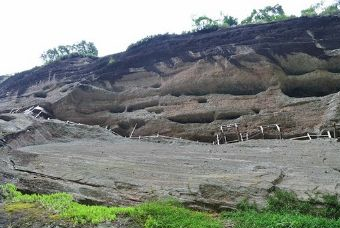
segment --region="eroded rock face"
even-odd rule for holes
[[[256,140],[219,146],[183,140],[158,141],[152,142],[129,139],[113,135],[110,131],[97,126],[82,125],[55,120],[47,120],[35,119],[21,114],[11,115],[12,120],[6,122],[0,121],[3,126],[17,126],[16,131],[3,132],[5,144],[0,147],[0,183],[14,182],[22,191],[40,193],[68,192],[73,194],[78,201],[88,204],[130,205],[153,199],[176,198],[190,207],[201,209],[221,210],[234,208],[237,203],[246,198],[263,206],[267,196],[277,188],[294,191],[302,200],[316,193],[340,194],[339,184],[339,146],[337,142],[324,140],[308,141],[276,140]]]
[[[18,126],[16,131],[3,132],[5,144],[0,147],[0,183],[14,182],[22,191],[40,193],[68,192],[73,194],[78,201],[88,204],[130,205],[152,199],[160,199],[174,197],[192,208],[219,210],[234,208],[237,203],[246,197],[262,206],[267,196],[277,188],[293,191],[301,198],[306,198],[315,193],[339,194],[339,146],[337,142],[321,140],[310,141],[272,140],[257,140],[219,146],[182,140],[151,142],[128,139],[114,135],[110,131],[97,126],[82,125],[55,120],[47,120],[35,119],[21,114],[11,115],[13,119],[5,123],[1,122],[5,126]]]
[[[8,76],[0,76],[0,84],[4,81],[10,77]]]
[[[240,131],[251,131],[260,125],[279,124],[285,138],[310,132],[321,132],[340,119],[340,33],[340,18],[336,17],[294,19],[270,24],[242,26],[212,32],[181,35],[167,35],[155,38],[122,53],[101,58],[72,58],[20,73],[0,84],[0,183],[15,182],[21,190],[38,193],[69,192],[83,203],[132,204],[155,198],[175,197],[192,208],[220,210],[234,207],[236,203],[247,197],[261,205],[269,193],[278,188],[294,191],[302,198],[317,192],[339,194],[339,143],[331,141],[321,141],[299,142],[287,140],[257,140],[217,147],[210,144],[180,140],[148,142],[128,139],[112,134],[111,130],[123,136],[129,136],[135,127],[134,136],[158,134],[211,143],[221,124],[240,123]],[[54,116],[56,120],[42,120],[20,114],[26,109],[34,105],[40,105]],[[0,224],[6,224],[1,219],[3,213],[0,208]]]
[[[339,121],[340,59],[340,39],[337,33],[340,29],[340,17],[315,17],[313,18],[299,18],[280,22],[258,25],[250,25],[218,30],[214,32],[160,36],[130,48],[125,52],[101,58],[74,58],[54,63],[15,75],[0,85],[0,111],[7,112],[17,108],[19,112],[30,106],[39,104],[54,114],[55,118],[89,124],[96,124],[109,127],[121,135],[128,136],[136,125],[135,135],[163,134],[195,140],[211,142],[219,125],[237,122],[241,127],[241,131],[250,131],[259,125],[268,124],[281,124],[285,138],[309,132],[321,132],[334,122]]]

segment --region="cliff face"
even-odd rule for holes
[[[211,209],[219,211],[234,208],[236,204],[246,198],[263,206],[268,195],[277,189],[293,191],[302,199],[323,194],[340,195],[339,172],[340,168],[339,143],[327,140],[316,140],[305,142],[290,140],[251,140],[246,142],[219,146],[203,143],[198,143],[186,140],[162,139],[155,141],[134,140],[117,136],[104,128],[55,120],[45,120],[22,114],[0,114],[0,135],[0,183],[13,182],[24,192],[44,193],[63,192],[72,193],[77,200],[86,204],[108,204],[112,205],[133,204],[149,200],[175,198],[193,208],[203,210]],[[1,204],[0,206],[0,222],[1,220]]]
[[[122,138],[103,128],[85,124],[108,126],[120,135],[128,136],[135,126],[134,136],[160,134],[210,142],[214,140],[216,132],[221,124],[239,123],[241,132],[251,132],[260,125],[280,124],[284,138],[309,132],[321,132],[340,119],[340,17],[319,17],[313,18],[301,18],[269,24],[244,26],[203,33],[159,36],[130,48],[125,52],[101,58],[70,58],[14,75],[0,84],[0,182],[14,182],[24,191],[41,193],[52,192],[70,192],[80,201],[86,203],[131,204],[151,199],[171,196],[195,208],[221,210],[234,207],[236,203],[247,197],[262,205],[267,195],[277,188],[293,191],[302,199],[317,193],[339,194],[339,143],[328,141],[297,142],[290,140],[260,140],[222,146],[216,146],[183,140],[166,140],[156,139],[157,143]],[[44,107],[57,119],[45,120],[20,113],[32,106],[38,104]],[[269,132],[266,137],[277,137]],[[19,114],[5,114],[13,111]],[[228,139],[236,135],[228,134]],[[69,120],[77,123],[59,121]]]
[[[305,132],[320,132],[333,122],[339,121],[340,115],[340,23],[340,17],[317,17],[313,18],[299,18],[286,21],[267,24],[242,26],[205,33],[160,36],[131,47],[125,52],[101,58],[74,58],[61,61],[15,75],[0,85],[0,111],[7,112],[14,108],[21,110],[38,103],[52,112],[55,118],[77,122],[108,126],[121,135],[128,135],[137,123],[136,135],[163,134],[203,141],[212,141],[215,132],[221,124],[240,123],[242,131],[249,131],[259,125],[276,123],[280,124],[286,137],[301,134]]]
[[[0,84],[4,81],[10,77],[8,76],[0,76]]]

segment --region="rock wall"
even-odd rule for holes
[[[4,81],[10,77],[8,76],[0,76],[0,84]]]
[[[17,74],[0,85],[0,111],[8,112],[14,108],[20,111],[31,105],[40,104],[52,112],[56,118],[89,124],[97,124],[108,127],[123,135],[129,135],[136,124],[135,135],[161,134],[211,142],[220,124],[240,123],[242,131],[250,131],[259,125],[276,123],[281,125],[285,137],[289,137],[307,132],[321,132],[334,122],[339,121],[340,61],[340,17],[303,17],[285,21],[266,24],[241,26],[218,30],[207,33],[202,32],[180,35],[168,35],[158,36],[145,42],[131,47],[125,52],[100,58],[73,58],[57,62]]]
[[[23,114],[3,114],[0,118],[0,128],[2,132],[0,139],[0,184],[9,182],[14,183],[24,192],[44,193],[65,192],[71,193],[78,201],[87,204],[130,205],[148,200],[174,198],[195,209],[220,211],[235,208],[236,204],[246,198],[260,206],[264,206],[267,196],[278,188],[294,192],[302,199],[321,194],[339,195],[340,191],[339,174],[340,166],[339,143],[328,140],[298,141],[290,140],[251,140],[246,142],[218,146],[185,140],[163,140],[147,141],[120,137],[101,127],[84,125],[56,120],[37,119]],[[0,200],[0,225],[1,223],[1,204]]]

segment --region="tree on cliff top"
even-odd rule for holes
[[[98,56],[98,51],[93,42],[87,42],[83,40],[83,41],[80,42],[72,45],[61,45],[55,48],[50,49],[45,52],[41,55],[42,60],[46,63],[50,63],[64,58],[70,57],[75,55],[85,57],[85,56],[96,57]]]
[[[274,6],[268,6],[262,9],[256,10],[255,8],[252,12],[250,16],[245,19],[240,23],[244,24],[249,24],[266,23],[276,21],[284,20],[290,18],[290,16],[287,16],[284,11],[281,5],[278,4]]]
[[[194,27],[194,31],[211,30],[217,29],[223,27],[227,27],[231,26],[238,25],[238,21],[237,18],[230,16],[221,14],[222,18],[220,19],[214,20],[206,16],[200,16],[196,18],[193,18]]]
[[[314,4],[309,7],[309,8],[301,10],[301,16],[309,16],[307,17],[317,16],[318,14],[317,10],[318,11],[320,10],[322,6],[322,2],[319,3],[315,4]]]
[[[324,2],[322,1],[316,4],[312,5],[308,8],[301,11],[301,16],[306,16],[310,17],[315,16],[323,16],[340,15],[340,0],[336,0],[333,4],[326,6],[324,6]]]
[[[223,15],[222,24],[222,25],[226,27],[230,26],[234,26],[238,25],[238,19],[234,17],[226,15],[224,17]]]
[[[217,20],[214,20],[206,16],[200,16],[198,17],[193,19],[194,26],[196,31],[204,30],[205,29],[218,28],[218,24]]]
[[[324,8],[324,10],[319,14],[322,16],[323,16],[340,15],[340,1],[337,1],[337,2]]]

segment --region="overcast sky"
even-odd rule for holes
[[[94,42],[99,51],[99,56],[111,54],[125,50],[128,45],[148,35],[166,33],[178,33],[192,29],[192,17],[199,15],[205,15],[217,19],[221,12],[236,17],[241,20],[248,16],[254,8],[258,9],[270,5],[281,4],[287,14],[299,15],[301,10],[320,0],[187,0],[29,0],[0,0],[0,75],[8,74],[23,71],[42,64],[40,56],[47,49],[61,45],[72,44],[84,40]],[[327,3],[333,0],[326,0]]]

